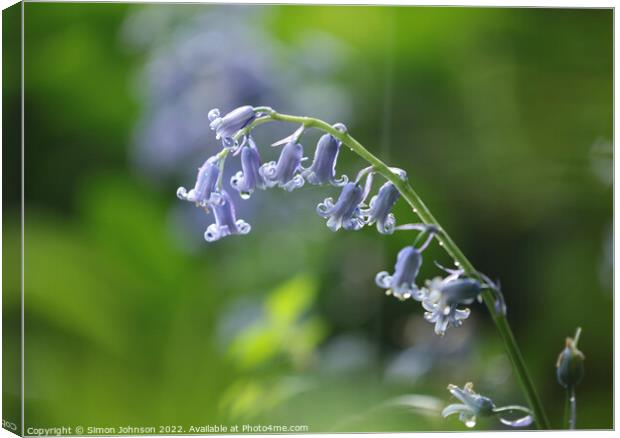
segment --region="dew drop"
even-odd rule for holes
[[[460,265],[461,264],[457,261],[454,262],[455,266],[459,267]]]

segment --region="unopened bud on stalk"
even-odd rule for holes
[[[585,357],[581,351],[577,347],[578,342],[581,331],[581,328],[578,328],[574,339],[570,338],[571,337],[566,338],[566,345],[564,349],[559,355],[556,366],[557,368],[557,377],[558,381],[563,387],[567,388],[575,386],[582,380],[584,373],[584,367],[583,362]]]

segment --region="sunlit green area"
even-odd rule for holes
[[[501,405],[526,403],[486,308],[476,302],[465,325],[436,337],[419,303],[386,297],[373,281],[377,271],[392,270],[398,250],[415,239],[410,231],[382,237],[373,226],[357,232],[330,232],[316,212],[316,203],[339,192],[331,187],[305,187],[290,194],[279,189],[258,192],[245,202],[234,194],[240,216],[252,224],[252,232],[207,245],[201,234],[214,219],[175,198],[178,185],[192,186],[196,168],[219,146],[209,129],[205,108],[228,110],[240,104],[265,105],[345,123],[360,143],[392,165],[405,169],[414,188],[477,268],[502,284],[508,306],[508,317],[554,427],[561,427],[565,394],[554,378],[556,357],[577,326],[584,328],[579,347],[586,356],[584,380],[577,389],[578,428],[612,428],[612,10],[596,10],[367,7],[50,4],[25,4],[25,190],[26,426],[94,425],[99,427],[227,424],[307,425],[309,432],[465,430],[456,417],[440,418],[441,408],[454,401],[445,386],[473,381],[477,390]],[[436,245],[427,250],[418,282],[443,274],[432,261],[451,266],[450,258]],[[297,128],[288,125],[258,138],[266,160],[277,156],[267,145]],[[5,248],[18,252],[20,222],[5,222]],[[343,149],[337,173],[354,174],[364,163]],[[401,200],[395,211],[399,223],[417,221],[412,211]],[[477,429],[505,429],[495,418],[480,419]],[[19,210],[19,192],[3,201],[8,212]],[[6,92],[16,102],[20,97],[18,80]],[[312,156],[316,136],[305,141],[306,155]],[[17,258],[3,269],[19,269]],[[4,304],[17,313],[19,301]],[[18,290],[17,281],[3,287]],[[180,101],[181,94],[197,98]]]

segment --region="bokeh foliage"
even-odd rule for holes
[[[418,305],[383,297],[373,283],[375,272],[392,267],[396,251],[412,239],[407,233],[384,237],[371,230],[331,235],[313,209],[330,189],[307,189],[314,198],[303,208],[280,214],[295,195],[274,194],[281,206],[268,220],[257,220],[249,237],[233,237],[190,254],[180,243],[171,213],[177,181],[142,179],[127,158],[141,105],[134,86],[144,56],[126,48],[120,33],[127,16],[148,5],[27,3],[26,8],[26,188],[26,423],[33,426],[89,424],[100,426],[230,423],[308,424],[311,431],[461,430],[463,426],[454,419],[443,420],[416,407],[384,405],[395,397],[412,394],[436,397],[442,406],[450,401],[445,385],[473,380],[477,389],[504,404],[523,402],[494,329],[483,308],[474,305],[472,319],[443,338],[435,338]],[[265,27],[283,44],[294,47],[302,31],[321,30],[349,45],[358,56],[341,70],[336,80],[353,97],[353,119],[344,121],[355,137],[386,160],[407,170],[416,189],[479,269],[502,281],[509,307],[509,318],[555,427],[561,424],[563,390],[555,381],[554,363],[566,337],[580,324],[584,330],[580,345],[586,356],[586,377],[578,390],[579,428],[612,428],[612,127],[612,10],[267,6],[243,6],[262,10]],[[438,275],[431,260],[450,263],[438,247],[428,251],[420,279]],[[234,7],[176,5],[182,20],[195,12]],[[18,245],[19,222],[6,223],[5,245]],[[395,379],[392,366],[401,356],[406,378]],[[401,203],[395,212],[401,221],[412,220],[411,212]],[[350,168],[361,164],[343,152],[343,165]],[[18,198],[10,197],[4,208],[18,208]],[[248,202],[260,208],[262,192]],[[479,427],[501,427],[489,419]]]

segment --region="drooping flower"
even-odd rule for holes
[[[436,278],[427,282],[423,292],[424,298],[421,303],[426,311],[424,316],[427,321],[435,324],[435,333],[439,335],[444,335],[448,326],[457,327],[461,326],[463,322],[470,314],[469,308],[459,309],[458,306],[462,304],[470,304],[480,295],[481,289],[480,283],[476,280],[467,278],[459,278],[449,277],[445,279]]]
[[[378,194],[372,197],[369,204],[369,208],[362,211],[365,218],[366,223],[370,225],[376,223],[377,230],[382,234],[390,234],[394,231],[396,222],[394,214],[390,211],[401,195],[398,190],[392,183],[388,181],[379,189]]]
[[[185,187],[179,187],[177,191],[177,198],[195,203],[197,206],[204,207],[219,202],[220,196],[216,189],[217,182],[219,174],[218,159],[215,157],[211,157],[199,168],[196,182],[194,188],[188,191]]]
[[[261,174],[260,170],[261,164],[258,150],[250,140],[250,145],[243,146],[241,152],[241,166],[242,170],[238,172],[232,177],[230,182],[232,187],[237,190],[242,198],[245,199],[249,198],[252,193],[255,189],[264,189],[266,186],[265,180]]]
[[[260,174],[263,176],[268,187],[278,186],[290,192],[304,185],[304,178],[298,173],[302,168],[301,164],[303,157],[303,146],[295,141],[291,141],[284,146],[277,162],[273,161],[263,164],[260,169]]]
[[[397,260],[394,268],[394,272],[391,276],[387,271],[378,272],[374,280],[379,287],[386,289],[386,294],[391,294],[402,300],[412,298],[419,301],[424,298],[422,291],[416,285],[415,281],[423,260],[421,252],[413,246],[407,246],[398,253]]]
[[[330,134],[325,134],[319,140],[316,148],[313,162],[311,166],[303,171],[302,174],[310,184],[317,185],[325,184],[329,183],[335,186],[342,186],[348,182],[348,178],[344,175],[338,179],[335,178],[336,172],[336,163],[341,143],[334,137]]]
[[[526,427],[533,423],[533,417],[531,411],[526,407],[515,405],[496,407],[493,401],[489,398],[474,392],[473,387],[473,383],[467,382],[462,389],[455,385],[451,384],[447,388],[453,396],[463,403],[449,404],[442,412],[443,418],[448,416],[459,413],[459,419],[469,428],[474,427],[478,417],[484,417],[495,416],[504,424],[513,427]]]
[[[233,202],[226,190],[221,190],[221,202],[214,205],[213,210],[215,218],[215,223],[208,226],[204,234],[205,241],[212,242],[219,240],[220,238],[235,234],[246,234],[250,232],[251,228],[250,224],[241,219],[237,219]]]
[[[351,182],[345,184],[338,199],[334,205],[332,197],[327,198],[317,206],[317,213],[322,217],[327,219],[327,225],[332,231],[336,231],[343,227],[346,230],[359,230],[364,224],[361,214],[360,204],[362,203],[364,196],[363,188],[357,183]]]
[[[209,111],[208,118],[210,121],[210,128],[216,132],[216,138],[226,141],[231,139],[238,131],[246,126],[253,121],[256,115],[252,106],[247,105],[239,107],[228,113],[221,118],[220,115],[219,109],[216,108]]]
[[[467,382],[462,389],[452,384],[448,385],[448,389],[452,395],[463,403],[453,404],[446,407],[442,412],[443,417],[458,413],[460,421],[470,428],[474,427],[476,423],[477,417],[484,417],[494,415],[495,405],[491,399],[476,393],[473,390],[473,383]]]

